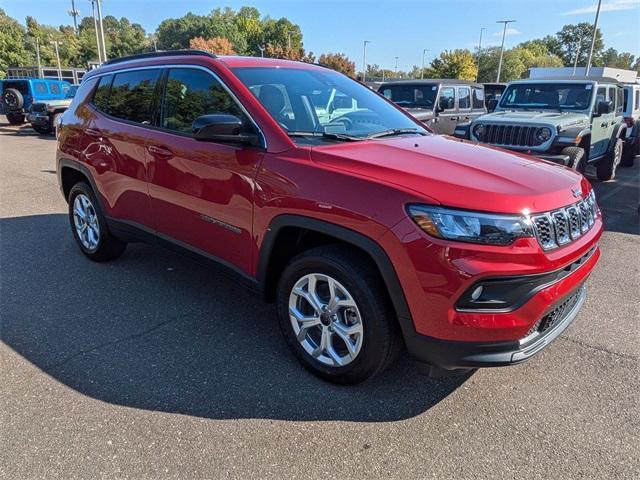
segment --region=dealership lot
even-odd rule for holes
[[[573,325],[551,347],[527,363],[516,367],[480,371],[464,378],[430,379],[419,376],[407,360],[372,382],[347,389],[327,384],[306,373],[290,354],[279,332],[273,308],[210,268],[152,246],[131,245],[119,261],[100,265],[86,260],[73,243],[55,174],[55,139],[1,123],[0,128],[0,230],[1,314],[0,476],[6,478],[238,478],[285,477],[522,478],[633,478],[640,469],[639,341],[640,237],[638,230],[638,195],[640,166],[619,170],[617,181],[594,184],[608,227],[602,239],[603,258],[589,281],[589,299]]]

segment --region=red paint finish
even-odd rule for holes
[[[592,188],[584,178],[574,171],[522,155],[439,136],[389,138],[311,147],[296,145],[229,68],[264,66],[315,69],[320,67],[288,61],[233,57],[217,59],[179,56],[132,61],[101,68],[101,72],[144,66],[197,65],[211,70],[226,84],[264,133],[265,149],[202,142],[149,126],[126,123],[103,115],[88,102],[96,79],[85,80],[71,108],[65,113],[56,157],[81,163],[92,177],[109,217],[134,223],[225,261],[250,277],[256,277],[263,242],[273,219],[286,213],[314,218],[358,232],[381,245],[397,274],[417,332],[434,338],[464,341],[494,341],[517,340],[559,300],[583,282],[600,258],[598,247],[588,262],[563,280],[539,292],[515,312],[498,314],[456,312],[453,303],[471,284],[481,278],[551,272],[572,263],[597,244],[602,231],[602,219],[581,239],[550,252],[544,252],[534,238],[523,238],[508,246],[490,246],[439,240],[428,236],[408,217],[405,208],[408,203],[424,203],[480,211],[515,214],[549,211],[576,202],[572,189],[580,189],[585,197]]]

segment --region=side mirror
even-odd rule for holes
[[[222,143],[234,143],[250,145],[257,145],[259,142],[259,138],[256,134],[252,133],[243,132],[243,123],[241,119],[233,115],[225,114],[211,114],[201,116],[195,119],[192,125],[192,132],[196,140],[201,141],[208,141]]]
[[[453,109],[455,105],[455,101],[454,98],[450,97],[440,97],[438,103],[438,107],[436,111],[441,112],[445,110]]]
[[[489,99],[487,103],[487,111],[490,113],[494,111],[497,107],[499,102],[498,99],[492,98],[493,99]]]
[[[610,113],[613,109],[613,102],[609,101],[599,101],[597,105],[597,116]]]

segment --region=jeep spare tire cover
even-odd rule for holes
[[[19,90],[11,88],[9,88],[4,91],[2,98],[3,102],[9,107],[13,109],[19,109],[23,107],[24,103],[24,98]]]

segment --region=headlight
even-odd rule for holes
[[[542,127],[537,129],[535,134],[536,138],[536,140],[540,143],[538,144],[542,144],[544,143],[550,139],[552,135],[552,132],[550,128],[546,127]]]
[[[406,209],[417,225],[433,237],[473,243],[500,245],[509,245],[519,237],[533,237],[533,228],[528,218],[524,216],[489,214],[456,210],[441,207],[425,205],[411,205]]]
[[[474,137],[481,141],[482,140],[485,133],[485,126],[481,124],[480,124],[473,126],[473,133]]]

